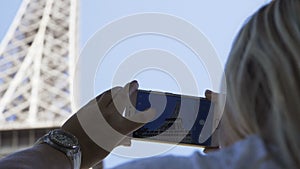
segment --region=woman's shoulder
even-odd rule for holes
[[[231,146],[225,148],[217,151],[206,154],[196,152],[190,156],[185,157],[179,156],[169,156],[155,157],[138,160],[131,162],[121,166],[115,167],[118,169],[136,169],[165,168],[180,169],[184,168],[193,169],[217,169],[221,168],[226,169],[236,168],[251,169],[255,168],[260,169],[265,169],[270,168],[274,169],[278,168],[274,162],[269,156],[266,148],[262,140],[258,136],[252,135],[243,140],[237,142]]]
[[[246,138],[228,147],[221,149],[221,150],[204,155],[197,153],[193,155],[195,159],[196,165],[201,166],[200,168],[205,165],[208,168],[239,168],[248,169],[246,168],[252,169],[254,168],[259,169],[263,169],[270,168],[274,169],[278,168],[275,162],[271,157],[263,141],[259,136],[255,135],[251,135]]]

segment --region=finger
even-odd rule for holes
[[[96,97],[98,105],[100,106],[101,104],[102,108],[104,105],[105,107],[111,103],[113,97],[112,94],[115,94],[123,88],[121,87],[117,86],[119,87],[115,87],[102,93],[102,94]]]
[[[140,112],[128,118],[123,118],[122,113],[125,109],[126,105],[129,101],[130,103],[129,95],[136,92],[138,87],[138,85],[137,81],[131,81],[133,82],[127,84],[121,89],[116,91],[116,93],[110,92],[112,93],[110,96],[111,100],[107,106],[102,109],[103,112],[105,112],[105,118],[106,120],[114,129],[123,134],[127,134],[132,132],[144,125],[146,123],[152,120],[156,116],[156,112],[154,110],[150,109],[144,112]],[[120,113],[115,113],[118,112]]]
[[[137,81],[135,80],[131,81],[133,82],[127,83],[124,87],[125,91],[127,92],[129,96],[133,94],[136,90],[138,90],[139,85]]]
[[[207,99],[213,102],[217,102],[218,100],[218,98],[220,94],[214,92],[210,90],[206,90],[205,93],[205,95],[206,99]]]
[[[102,105],[108,106],[114,102],[112,102],[113,100],[118,94],[122,88],[123,87],[118,86],[116,87],[115,87],[102,93],[102,94],[96,97],[99,102]],[[125,88],[126,91],[129,91],[129,95],[130,94],[137,90],[139,85],[138,86],[138,82],[135,80],[131,82],[126,84],[124,88]]]
[[[126,108],[133,107],[134,107],[132,103],[136,100],[137,93],[139,85],[137,81],[135,80],[133,80],[133,81],[129,83],[124,86],[124,92],[128,95],[124,99],[126,105],[125,106]],[[122,115],[124,117],[128,116],[129,115],[125,113],[128,113],[128,111],[124,111]]]
[[[128,117],[125,117],[129,120],[133,122],[137,123],[136,128],[135,126],[136,129],[142,126],[146,123],[150,122],[150,121],[154,120],[154,119],[156,116],[156,111],[153,109],[151,108],[145,111],[139,112],[138,112],[132,116]]]
[[[119,90],[111,90],[111,94],[107,96],[108,100],[108,102],[107,100],[108,105],[101,107],[101,109],[107,122],[115,129],[120,132],[124,134],[129,132],[127,131],[131,131],[131,126],[135,126],[137,125],[122,116],[123,113],[125,109],[125,108],[130,101],[129,96],[130,93],[137,90],[138,86],[138,85],[137,81],[132,81]],[[128,130],[127,128],[128,125]]]
[[[111,101],[107,106],[108,109],[112,110],[116,110],[119,114],[123,115],[124,110],[126,106],[131,104],[130,97],[133,93],[137,91],[138,87],[138,82],[135,80],[131,82],[126,84],[122,89],[117,91],[114,93],[112,93],[113,96]]]
[[[112,113],[110,114],[114,116],[116,115],[120,115],[123,116],[123,113],[128,102],[129,98],[128,94],[123,87],[122,89],[118,91],[115,93],[113,93],[113,98],[112,96],[111,102],[104,108],[108,111]]]
[[[206,90],[205,93],[205,97],[209,100],[211,100],[212,91],[210,90]]]
[[[119,132],[125,135],[129,134],[143,126],[144,124],[153,120],[156,116],[156,111],[153,110],[155,109],[149,109],[149,110],[137,113],[136,115],[129,117],[118,116],[114,116],[114,119],[115,123],[111,126]]]

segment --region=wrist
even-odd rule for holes
[[[47,145],[58,151],[59,151],[65,155],[68,159],[73,169],[78,169],[80,168],[81,160],[81,152],[78,140],[75,136],[68,132],[61,129],[54,129],[56,130],[52,130],[45,135],[36,141],[35,145]]]
[[[32,150],[33,154],[32,156],[36,156],[34,155],[41,157],[40,162],[44,161],[45,163],[42,164],[46,165],[52,165],[57,167],[55,168],[59,168],[72,169],[72,164],[66,155],[62,152],[54,148],[47,144],[36,144],[32,147],[33,151]]]
[[[91,167],[97,163],[105,158],[110,152],[107,151],[103,149],[99,146],[86,134],[84,130],[81,126],[79,121],[77,118],[76,114],[75,114],[67,120],[63,125],[61,128],[66,131],[71,133],[75,136],[76,136],[79,142],[82,154],[81,167],[83,168],[87,168]]]

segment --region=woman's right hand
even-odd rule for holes
[[[151,109],[144,112],[137,113],[130,117],[125,117],[122,115],[126,107],[131,104],[130,99],[137,91],[138,87],[138,81],[133,81],[122,87],[115,87],[101,94],[84,106],[62,126],[63,129],[73,134],[78,138],[82,152],[82,167],[87,168],[92,166],[107,156],[116,146],[124,144],[130,145],[130,138],[126,136],[141,127],[146,123],[152,120],[155,116],[155,112]]]

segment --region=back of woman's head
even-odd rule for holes
[[[261,8],[248,22],[241,30],[235,42],[226,66],[227,95],[226,104],[226,110],[223,118],[229,130],[234,132],[224,134],[229,134],[229,140],[235,141],[241,139],[250,134],[256,134],[262,137],[267,147],[271,149],[276,148],[280,154],[271,153],[271,157],[285,167],[292,168],[300,166],[300,60],[300,0],[274,0],[269,4]]]

